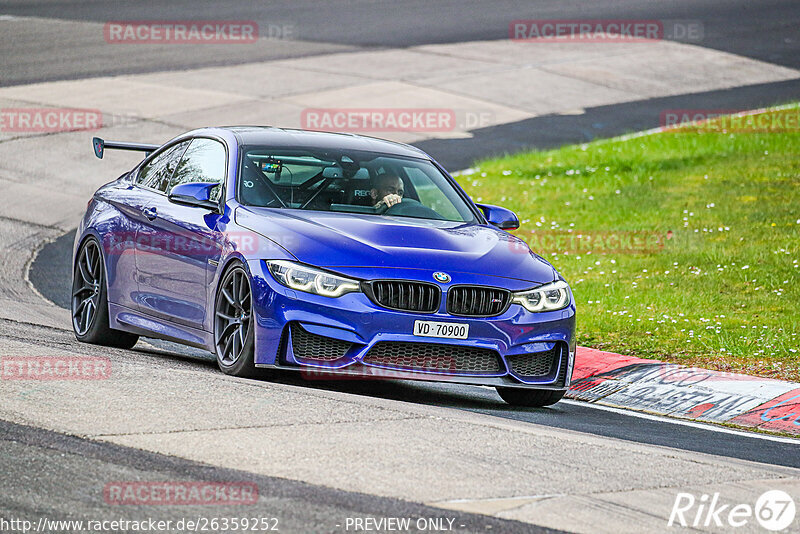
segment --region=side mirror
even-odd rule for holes
[[[93,137],[93,144],[94,152],[97,158],[103,159],[105,143],[104,139],[97,137]]]
[[[221,185],[218,183],[199,182],[197,183],[184,183],[174,186],[168,195],[168,199],[173,202],[186,205],[206,208],[211,210],[218,211],[219,207],[219,203],[211,199],[212,194],[214,189]]]
[[[517,215],[512,211],[502,207],[484,204],[476,204],[481,210],[489,223],[503,230],[511,230],[519,228],[519,221]]]

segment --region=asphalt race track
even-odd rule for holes
[[[0,253],[7,259],[0,268],[0,356],[81,355],[110,358],[115,380],[94,383],[3,383],[0,392],[0,518],[163,519],[241,514],[237,507],[166,506],[158,508],[109,506],[103,502],[103,485],[118,480],[245,481],[258,485],[260,500],[246,514],[279,518],[282,532],[345,532],[348,517],[448,518],[458,532],[661,532],[677,492],[720,493],[731,502],[749,502],[768,489],[800,487],[800,442],[564,401],[548,409],[515,409],[503,403],[492,388],[393,382],[313,382],[285,373],[262,380],[238,380],[219,373],[210,354],[161,341],[143,339],[131,352],[77,344],[69,325],[70,257],[75,224],[92,190],[133,164],[129,156],[91,160],[87,132],[10,135],[0,132],[0,182],[8,192],[0,201]],[[491,102],[495,121],[460,136],[399,137],[429,152],[451,170],[467,168],[476,158],[534,147],[546,148],[657,127],[660,109],[751,109],[798,99],[800,91],[800,2],[725,0],[658,2],[644,0],[584,2],[504,1],[389,2],[352,0],[275,2],[158,2],[0,1],[0,107],[50,105],[74,106],[76,91],[88,90],[112,103],[115,95],[102,95],[103,83],[157,84],[180,79],[185,89],[218,77],[214,68],[226,68],[233,78],[251,76],[248,64],[315,74],[309,89],[325,96],[363,77],[363,84],[385,82],[356,72],[324,70],[325,62],[383,54],[424,54],[432,66],[440,56],[478,63],[481,53],[496,54],[514,19],[616,18],[702,21],[705,36],[698,46],[666,43],[664,51],[683,61],[716,61],[706,84],[676,76],[674,88],[638,93],[621,60],[607,67],[620,70],[620,81],[601,87],[604,97],[574,96],[579,112],[552,104],[511,104],[502,87],[477,86],[469,102]],[[291,40],[263,40],[253,47],[125,47],[124,54],[98,37],[106,20],[253,19],[263,28],[289,29]],[[184,97],[166,93],[160,112],[149,101],[134,111],[138,130],[116,128],[109,135],[161,141],[197,123],[265,106],[261,100],[232,99],[217,107],[162,110]],[[445,79],[415,85],[421,99],[450,86]],[[293,110],[315,101],[270,96],[277,107]],[[531,98],[553,103],[560,97],[540,88]],[[566,53],[563,70],[587,68]],[[512,77],[528,68],[522,64],[509,66]],[[264,74],[258,83],[282,83]],[[545,66],[556,73],[559,59]]]
[[[75,25],[68,29],[47,27],[48,34],[58,42],[59,62],[41,70],[41,62],[54,62],[52,42],[42,42],[35,27],[23,25],[4,36],[2,52],[6,62],[16,68],[5,72],[0,82],[4,85],[110,74],[126,74],[299,56],[330,51],[332,46],[350,48],[394,48],[430,44],[503,39],[508,38],[508,22],[519,19],[615,19],[702,20],[704,27],[703,46],[792,67],[800,67],[800,41],[797,30],[800,6],[790,0],[772,0],[755,3],[747,0],[680,0],[667,2],[602,0],[589,3],[574,1],[553,3],[548,1],[502,0],[489,3],[478,0],[447,0],[433,4],[424,0],[367,2],[354,0],[275,2],[229,1],[225,2],[182,0],[163,2],[148,0],[133,3],[120,0],[101,2],[83,2],[79,0],[22,2],[3,0],[0,4],[0,14],[65,20]],[[123,58],[110,58],[104,42],[93,40],[91,23],[100,24],[110,20],[139,20],[143,19],[254,20],[261,25],[292,25],[294,38],[319,45],[289,49],[267,46],[220,57],[204,53],[171,55],[157,49],[148,51],[145,58],[131,52]]]
[[[284,479],[261,476],[235,470],[215,468],[193,462],[123,447],[92,442],[44,430],[0,421],[0,462],[4,475],[0,487],[4,495],[10,496],[17,491],[18,485],[9,482],[16,480],[31,480],[26,489],[31,496],[26,499],[0,499],[4,515],[60,517],[65,513],[79,517],[102,517],[104,504],[102,498],[88,500],[76,490],[75,480],[136,479],[154,480],[176,478],[189,481],[246,482],[257,484],[259,493],[268,497],[247,512],[249,516],[279,517],[279,530],[293,532],[321,532],[340,531],[348,517],[378,516],[397,517],[443,517],[442,509],[408,502],[334,490]],[[527,532],[554,533],[559,531],[481,515],[448,512],[447,516],[460,532]],[[201,506],[170,507],[169,512],[158,514],[159,519],[176,521],[203,514]],[[116,515],[114,519],[145,520],[153,513],[134,507]],[[240,512],[235,505],[216,509],[219,516],[235,516]],[[92,477],[86,477],[89,468]]]

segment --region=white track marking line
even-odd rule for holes
[[[563,493],[556,493],[552,494],[531,495],[523,496],[502,497],[490,498],[473,498],[457,499],[442,501],[438,501],[431,503],[433,505],[449,503],[455,504],[460,503],[483,502],[497,502],[510,501],[533,500],[541,500],[566,496],[569,494]]]
[[[753,432],[741,431],[715,425],[651,414],[628,409],[619,408],[593,403],[568,399],[561,399],[560,403],[596,409],[633,417],[666,423],[691,427],[714,432],[730,434],[738,436],[777,442],[800,445],[800,439],[789,438],[780,436],[774,436]]]

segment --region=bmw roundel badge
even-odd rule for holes
[[[433,274],[433,278],[437,281],[441,283],[445,283],[450,282],[451,278],[447,273],[441,272],[434,272]]]

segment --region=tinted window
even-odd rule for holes
[[[449,220],[459,220],[459,213],[456,207],[456,199],[448,196],[446,192],[437,184],[435,175],[430,175],[429,172],[436,169],[432,167],[426,169],[404,166],[405,172],[415,189],[421,203],[429,207]]]
[[[268,147],[245,147],[237,189],[240,203],[265,207],[330,211],[468,222],[475,221],[473,212],[446,178],[430,161],[362,151],[299,150],[275,149]]]
[[[177,184],[202,182],[222,184],[225,174],[227,160],[224,145],[220,142],[209,139],[198,138],[193,140],[183,156],[171,181],[170,190]],[[218,200],[222,187],[218,187],[213,191],[212,200]]]
[[[188,145],[190,141],[184,141],[160,153],[142,167],[137,178],[137,183],[143,186],[163,192],[166,192],[170,179],[184,151]]]

